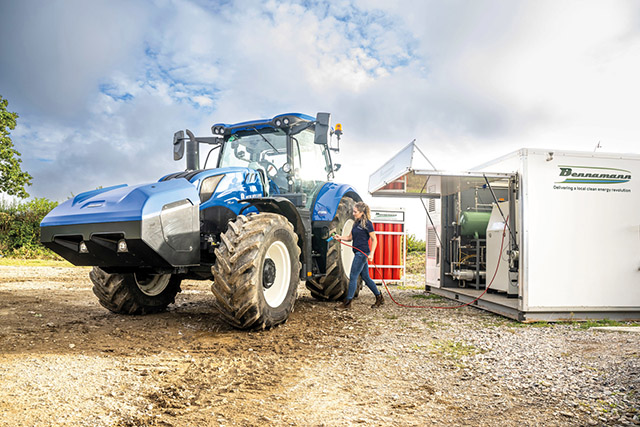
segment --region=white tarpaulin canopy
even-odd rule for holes
[[[487,181],[493,185],[498,181],[506,181],[514,174],[504,173],[496,173],[472,171],[462,172],[438,171],[434,169],[421,169],[414,167],[416,158],[415,154],[424,155],[416,145],[414,140],[370,176],[368,190],[373,197],[416,197],[435,198],[486,185]]]

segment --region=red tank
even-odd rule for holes
[[[404,254],[406,250],[406,241],[404,238],[404,211],[400,210],[384,210],[372,209],[372,220],[378,243],[373,262],[369,270],[370,277],[377,282],[397,282],[403,280],[405,267],[404,262]],[[374,264],[377,268],[373,268]]]

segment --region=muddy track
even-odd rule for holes
[[[213,310],[208,282],[183,282],[182,291],[167,312],[144,316],[114,315],[100,306],[91,291],[87,268],[0,267],[0,426],[31,425],[141,426],[264,425],[417,425],[442,424],[465,425],[591,425],[633,422],[640,399],[640,340],[637,334],[605,334],[570,326],[526,327],[472,308],[457,310],[405,309],[387,304],[380,310],[369,309],[374,297],[366,290],[349,313],[334,311],[335,303],[317,302],[301,284],[295,310],[286,324],[264,332],[242,332],[229,328]],[[425,300],[418,279],[410,289],[392,288],[396,298],[405,303],[442,304],[446,301]]]

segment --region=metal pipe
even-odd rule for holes
[[[191,131],[187,129],[186,132],[189,138],[189,139],[186,143],[186,156],[187,170],[195,170],[199,169],[199,144],[196,140],[195,136]]]
[[[451,274],[454,279],[464,281],[472,281],[476,279],[476,277],[486,277],[486,271],[480,271],[477,273],[473,270],[454,270]]]

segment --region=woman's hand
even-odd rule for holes
[[[374,253],[370,253],[368,256],[368,260],[369,262],[373,262],[374,255],[372,254]]]

